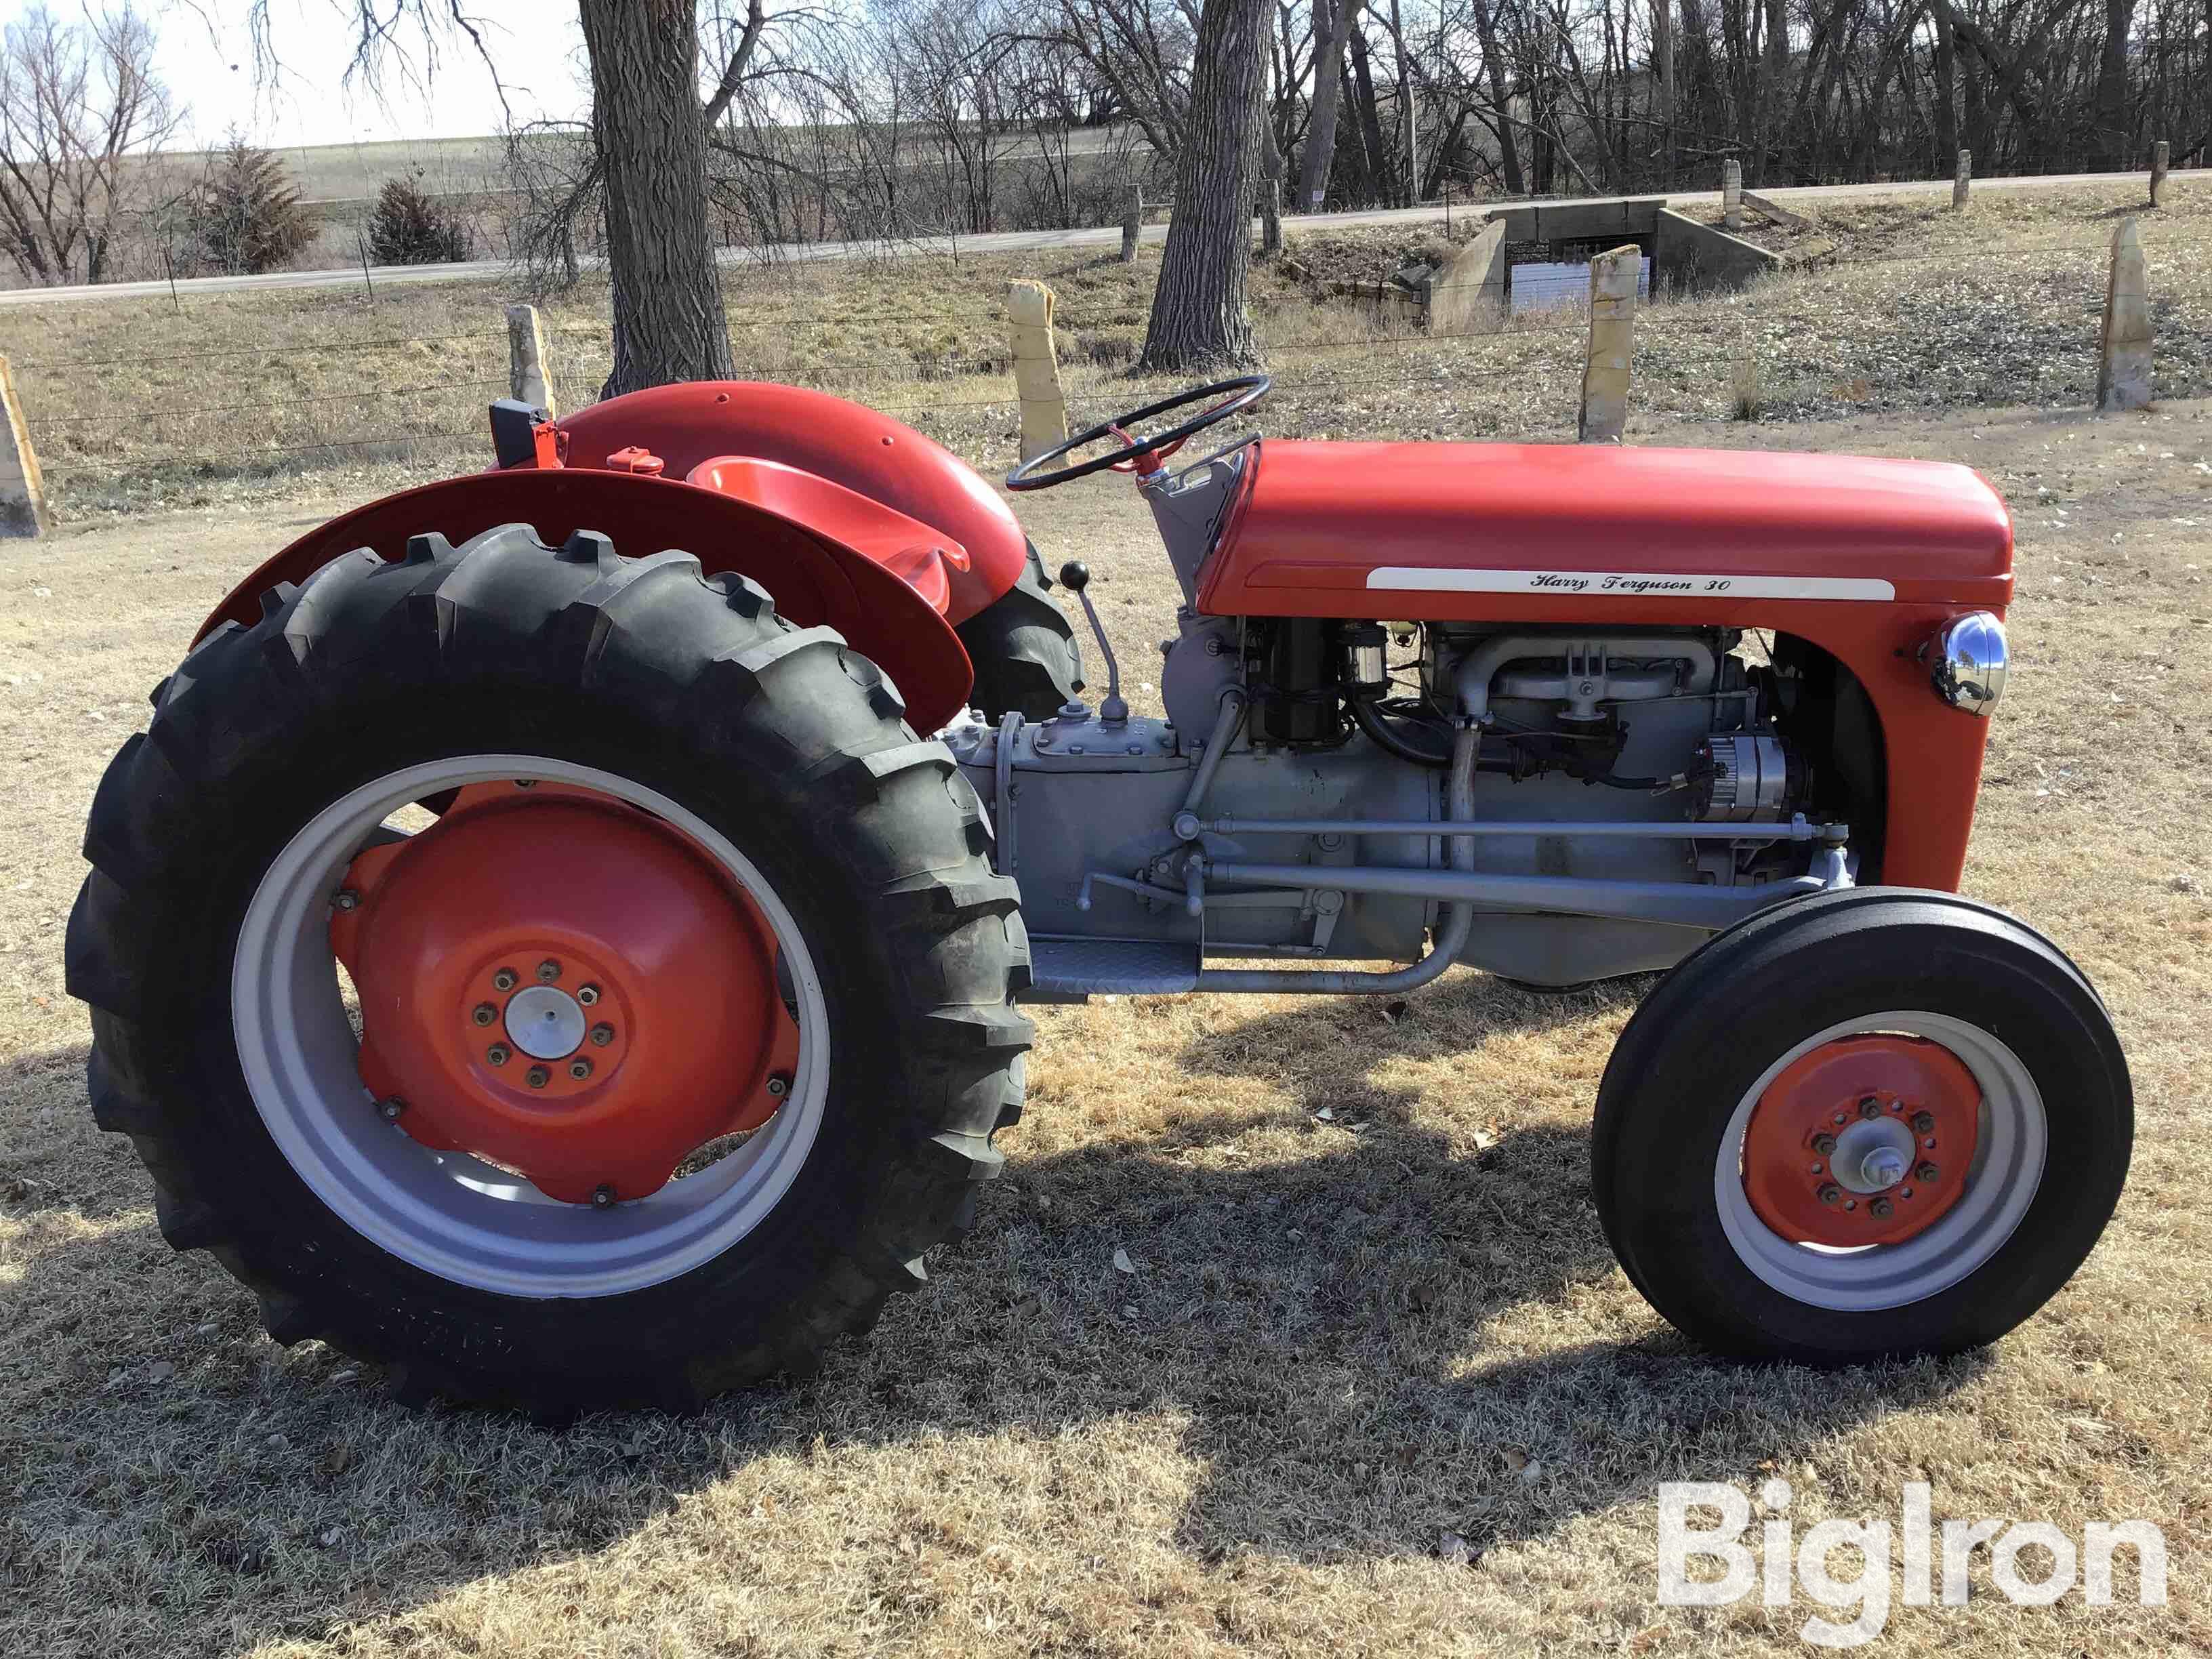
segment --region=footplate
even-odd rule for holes
[[[1195,989],[1200,963],[1196,944],[1031,935],[1032,982],[1020,1000],[1036,1002],[1079,1002],[1093,994],[1182,994]]]

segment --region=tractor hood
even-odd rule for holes
[[[1203,574],[1200,608],[1211,613],[1392,617],[1477,614],[1504,595],[1619,600],[1919,602],[2003,608],[2011,597],[2012,530],[2008,511],[1993,488],[1968,467],[1944,463],[1791,453],[1604,446],[1268,441],[1259,444],[1250,479]]]

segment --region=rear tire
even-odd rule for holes
[[[1718,1351],[1753,1358],[1841,1365],[1890,1355],[1953,1352],[1990,1343],[2033,1316],[2080,1267],[2117,1206],[2130,1156],[2132,1094],[2124,1057],[2100,1001],[2079,970],[2054,945],[2014,917],[1945,893],[1873,888],[1812,897],[1770,910],[1718,935],[1676,967],[1625,1027],[1602,1078],[1593,1128],[1593,1188],[1601,1224],[1621,1266],[1644,1297],[1680,1331]],[[1920,1054],[1941,1051],[1967,1068],[1960,1076],[1960,1134],[1849,1085],[1808,1125],[1824,1144],[1801,1146],[1791,1130],[1779,1139],[1782,1172],[1815,1196],[1791,1214],[1812,1231],[1777,1230],[1785,1219],[1752,1177],[1762,1143],[1757,1115],[1787,1099],[1793,1065],[1821,1054],[1849,1055],[1832,1075],[1845,1079],[1882,1045]],[[1844,1133],[1897,1128],[1906,1172],[1891,1187],[1846,1174]],[[1940,1162],[1971,1142],[1962,1190],[1915,1214],[1936,1196]],[[1915,1230],[1897,1241],[1852,1245],[1853,1228]]]
[[[983,611],[957,626],[957,630],[974,664],[975,681],[970,703],[994,721],[1010,711],[1033,720],[1048,719],[1085,687],[1079,650],[1066,614],[1048,595],[1052,586],[1034,545],[1030,546],[1022,575],[1012,587]]]
[[[647,1405],[688,1410],[724,1389],[814,1365],[829,1343],[872,1325],[889,1295],[921,1282],[923,1255],[969,1225],[975,1187],[1000,1167],[991,1134],[1018,1115],[1030,1024],[1009,1006],[1029,972],[1014,885],[990,874],[981,808],[942,745],[916,740],[891,685],[830,629],[796,629],[742,576],[705,580],[688,554],[620,559],[605,538],[580,532],[557,552],[510,525],[452,550],[441,536],[416,537],[398,564],[362,550],[266,596],[259,623],[218,629],[157,691],[150,730],[126,743],[100,785],[87,835],[89,875],[69,923],[69,988],[94,1006],[89,1088],[100,1126],[129,1134],[155,1180],[158,1220],[174,1249],[206,1249],[254,1292],[277,1340],[319,1338],[392,1368],[400,1395],[514,1406],[556,1420],[581,1409]],[[433,1271],[434,1252],[375,1242],[271,1132],[298,1104],[256,1099],[233,981],[252,985],[258,964],[234,960],[243,920],[305,826],[366,785],[449,757],[537,757],[666,801],[735,849],[804,941],[827,1026],[818,1118],[780,1196],[720,1252],[597,1296],[532,1279],[532,1228],[568,1226],[589,1253],[589,1206],[486,1208],[485,1231],[521,1225],[517,1293],[488,1271]],[[340,1088],[313,1109],[385,1158],[374,1101]]]

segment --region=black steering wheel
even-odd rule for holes
[[[1265,395],[1272,383],[1268,374],[1257,374],[1224,380],[1186,390],[1099,424],[1016,467],[1005,479],[1007,489],[1017,491],[1048,488],[1107,469],[1148,475],[1195,434],[1251,406]],[[1218,399],[1196,415],[1166,431],[1150,436],[1133,435],[1131,428],[1173,410],[1210,399]],[[1121,439],[1122,447],[1114,453],[1049,471],[1043,470],[1068,454],[1108,437]]]

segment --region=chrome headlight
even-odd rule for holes
[[[1996,615],[1978,611],[1953,619],[1923,647],[1922,657],[1929,668],[1933,686],[1938,696],[1956,708],[1986,718],[2002,697],[2008,671],[2008,653],[2003,625]]]

